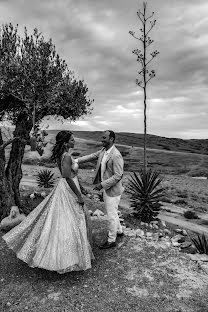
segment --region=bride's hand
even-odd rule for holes
[[[84,201],[82,197],[78,197],[78,203],[82,206],[84,206]]]

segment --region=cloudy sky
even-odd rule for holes
[[[94,109],[92,114],[72,124],[65,122],[63,126],[53,121],[50,123],[54,127],[69,127],[73,130],[100,130],[111,129],[117,132],[143,132],[143,102],[142,89],[135,85],[139,64],[131,50],[141,47],[139,42],[128,34],[131,29],[139,34],[141,26],[136,12],[142,8],[142,1],[134,0],[34,0],[0,0],[0,22],[18,24],[21,30],[25,25],[31,33],[35,26],[41,31],[46,39],[52,38],[60,56],[66,60],[70,69],[74,70],[76,77],[84,79],[89,88],[89,96],[94,99]],[[147,85],[148,109],[147,113],[148,133],[169,137],[192,138],[208,138],[208,43],[208,0],[148,0],[148,10],[150,14],[154,10],[157,22],[150,35],[154,42],[149,48],[149,52],[156,49],[161,52],[151,64],[150,69],[156,69],[156,77]]]

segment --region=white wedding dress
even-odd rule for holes
[[[58,183],[52,191],[22,222],[7,233],[3,237],[7,244],[16,254],[18,258],[25,262],[31,267],[36,267],[61,273],[65,273],[71,271],[85,270],[91,268],[91,261],[94,257],[91,248],[89,236],[90,229],[86,225],[87,215],[86,207],[84,212],[78,203],[75,195],[68,184],[65,178],[61,177]],[[73,179],[77,187],[80,189],[79,183],[77,177],[78,166],[72,158],[72,171],[75,173]]]

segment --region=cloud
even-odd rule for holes
[[[143,132],[143,90],[135,84],[140,66],[132,52],[135,48],[141,48],[139,42],[129,35],[129,30],[134,30],[139,32],[140,24],[136,13],[141,6],[143,1],[132,0],[130,5],[126,0],[113,1],[73,0],[64,1],[46,0],[26,0],[12,0],[8,1],[0,1],[1,23],[11,22],[15,24],[18,22],[21,32],[26,25],[30,32],[36,27],[42,32],[46,39],[52,37],[58,52],[62,58],[66,59],[70,69],[74,70],[76,77],[85,79],[90,91],[90,97],[95,99],[93,114],[73,124],[65,123],[66,127],[70,126],[77,129],[88,130],[101,130],[105,127],[109,127],[116,131]],[[161,53],[156,57],[149,67],[156,70],[156,78],[149,82],[147,88],[147,110],[148,132],[162,136],[197,137],[207,137],[207,118],[208,78],[207,74],[208,60],[207,56],[208,44],[207,30],[208,26],[208,4],[206,0],[156,0],[149,0],[148,5],[149,12],[155,11],[156,25],[150,34],[155,43],[149,47],[148,53],[156,49]],[[55,120],[51,119],[51,125],[58,126]]]

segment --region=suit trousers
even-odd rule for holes
[[[123,231],[122,227],[119,220],[118,211],[118,207],[121,196],[121,195],[115,197],[111,197],[107,195],[105,191],[103,191],[103,197],[107,214],[109,223],[108,242],[114,242],[116,241],[117,233],[122,233]]]

